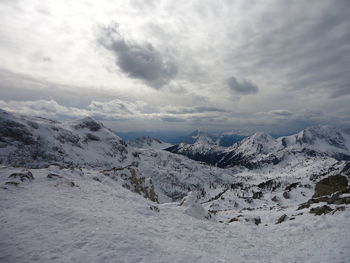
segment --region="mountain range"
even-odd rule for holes
[[[286,162],[292,155],[294,159],[299,156],[327,156],[339,160],[350,160],[350,129],[337,128],[329,126],[316,126],[305,129],[294,135],[280,137],[276,139],[264,132],[258,132],[236,143],[229,147],[223,147],[219,146],[209,137],[205,135],[198,136],[193,144],[187,144],[181,143],[168,148],[165,150],[175,153],[181,154],[195,160],[200,161],[216,166],[224,168],[238,166],[236,165],[244,166],[248,168],[255,168],[260,167],[266,164],[271,164],[275,165],[279,163]]]
[[[228,146],[224,146],[219,142],[223,137],[216,138],[200,131],[193,133],[187,143],[170,145],[157,139],[145,136],[133,141],[125,141],[102,123],[89,117],[78,120],[61,122],[40,117],[23,115],[0,109],[0,232],[3,237],[0,246],[0,261],[9,262],[111,262],[117,259],[126,262],[256,262],[260,260],[268,262],[292,261],[325,262],[347,262],[350,209],[350,129],[327,126],[313,126],[293,135],[274,138],[263,131],[241,139]]]

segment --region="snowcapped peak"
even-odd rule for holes
[[[205,135],[200,135],[195,142],[195,144],[208,145],[212,145],[216,144],[214,142],[209,136]]]
[[[97,131],[104,127],[103,124],[97,121],[91,117],[89,116],[87,116],[82,119],[71,122],[71,126],[75,128],[76,129],[82,129],[86,128],[90,130],[91,131]]]
[[[0,162],[13,165],[24,165],[28,167],[39,167],[52,162],[71,165],[95,167],[119,165],[124,162],[128,162],[130,154],[124,142],[116,135],[106,128],[100,123],[90,117],[75,121],[63,122],[63,123],[39,117],[34,117],[12,113],[7,113],[2,111],[0,114],[0,137],[2,140],[2,146],[0,150]],[[20,153],[17,149],[21,149]]]
[[[209,136],[208,133],[205,132],[198,129],[194,131],[189,135],[193,138],[197,138],[201,136]]]
[[[321,147],[323,148],[327,146],[327,148],[334,147],[346,150],[350,150],[350,130],[334,127],[327,125],[321,125],[319,126],[315,126],[307,128],[298,133],[299,134],[294,135],[295,139],[295,143],[302,146],[312,146],[317,148]]]
[[[267,133],[263,132],[257,132],[245,139],[233,146],[233,147],[237,148],[237,150],[245,155],[260,154],[266,154],[276,147],[277,143],[275,139],[271,137],[272,136]]]
[[[163,142],[158,139],[148,136],[143,136],[136,139],[132,141],[129,141],[129,143],[132,147],[148,149],[164,149],[169,147],[172,146],[171,144]]]
[[[251,140],[253,140],[257,142],[267,142],[274,141],[274,140],[271,135],[265,132],[257,132],[255,133],[251,136],[248,138]]]

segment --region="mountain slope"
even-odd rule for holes
[[[152,149],[159,149],[159,150],[171,147],[172,145],[172,144],[164,142],[155,138],[154,138],[147,136],[143,136],[141,137],[134,139],[136,140],[128,141],[128,144],[135,148]]]
[[[45,167],[51,164],[56,164],[60,167],[76,167],[80,168],[87,167],[102,170],[117,182],[129,189],[147,197],[152,195],[150,190],[155,190],[156,198],[161,202],[177,201],[184,197],[190,191],[205,191],[210,178],[212,184],[220,184],[227,181],[229,171],[221,171],[221,169],[213,169],[184,157],[160,150],[150,149],[136,149],[128,145],[103,125],[89,117],[79,120],[64,122],[59,122],[42,118],[21,115],[0,111],[0,163],[5,165],[18,166],[29,168]]]
[[[200,130],[196,130],[186,136],[178,137],[176,140],[177,143],[192,144],[193,144],[201,137],[208,137],[216,144],[220,146],[225,146],[223,147],[231,146],[235,143],[245,138],[246,136],[241,135],[231,132],[227,132],[214,135]]]
[[[348,241],[350,230],[348,226],[350,210],[338,211],[333,215],[329,214],[317,217],[303,211],[287,211],[288,215],[287,220],[279,225],[274,222],[286,212],[283,207],[263,210],[232,210],[230,223],[219,223],[215,218],[198,220],[195,216],[199,215],[196,208],[201,206],[196,200],[190,199],[197,205],[179,203],[155,204],[127,190],[108,177],[100,182],[93,179],[101,174],[94,170],[62,169],[51,166],[43,169],[30,169],[34,179],[21,182],[16,186],[8,184],[3,187],[10,174],[23,172],[21,168],[0,167],[0,210],[0,232],[2,238],[0,244],[0,259],[4,262],[168,262],[260,262],[346,262],[349,256]],[[234,207],[235,202],[229,202],[236,192],[227,191],[223,199],[213,201],[211,209],[230,210],[229,205]],[[222,211],[219,220],[226,220],[229,211]],[[62,178],[47,177],[57,172]],[[258,214],[263,221],[256,226]],[[291,213],[300,214],[291,220]],[[255,199],[249,206],[254,207],[254,202],[260,201]],[[240,204],[248,204],[244,198]],[[291,192],[292,197],[297,192]]]
[[[125,142],[108,129],[102,124],[89,117],[80,120],[67,122],[60,122],[38,117],[33,117],[21,115],[0,110],[0,162],[5,164],[29,166],[43,166],[54,162],[74,166],[114,166],[127,162],[130,155],[128,147]]]

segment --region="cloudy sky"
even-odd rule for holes
[[[175,1],[171,0],[101,0],[97,1],[91,0],[0,0],[0,108],[17,112],[40,115],[58,119],[78,118],[89,115],[104,122],[116,131],[169,130],[187,131],[198,128],[209,131],[230,130],[245,132],[260,130],[277,133],[286,133],[317,124],[328,124],[350,127],[350,0],[263,0],[228,0],[224,1],[198,0]]]

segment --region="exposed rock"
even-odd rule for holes
[[[261,199],[263,196],[263,192],[254,192],[253,195],[253,199]]]
[[[28,145],[35,144],[35,140],[32,133],[29,130],[26,126],[20,123],[11,120],[7,120],[0,118],[0,124],[1,122],[0,129],[0,136],[1,140],[6,142],[6,137],[10,142],[14,140],[21,142],[25,145]]]
[[[10,182],[6,182],[5,185],[10,185],[17,186],[20,184],[18,182],[8,181]]]
[[[308,208],[312,205],[311,204],[323,202],[325,202],[328,204],[340,205],[343,204],[350,204],[350,197],[348,196],[342,197],[342,194],[349,193],[350,193],[350,188],[347,188],[346,190],[340,191],[336,193],[331,196],[323,196],[316,198],[312,198],[305,203],[299,205],[298,209],[297,210]]]
[[[281,186],[281,183],[276,180],[272,179],[269,180],[262,183],[258,184],[258,187],[265,190],[274,191]]]
[[[255,225],[259,225],[261,222],[261,218],[258,216],[254,216],[256,217],[248,217],[243,219],[247,222],[251,222],[255,224]]]
[[[313,197],[317,197],[329,195],[339,191],[345,190],[348,186],[348,179],[344,176],[340,175],[336,175],[334,176],[330,176],[316,183],[315,190]]]
[[[283,195],[284,198],[286,199],[290,199],[290,194],[288,192],[284,192]]]
[[[280,199],[276,196],[273,196],[271,200],[275,202],[278,202],[279,200]]]
[[[239,221],[239,219],[235,217],[233,218],[232,218],[227,222],[230,223]]]
[[[202,204],[207,203],[212,201],[217,200],[220,198],[222,198],[222,196],[228,191],[228,187],[227,189],[225,189],[221,192],[219,193],[215,196],[204,202],[202,202]]]
[[[261,222],[261,218],[260,217],[256,217],[255,219],[254,217],[254,221],[255,225],[259,225]]]
[[[13,173],[8,177],[11,178],[19,178],[22,182],[28,180],[28,181],[32,181],[34,178],[31,172],[29,171],[28,171],[24,173]]]
[[[327,205],[323,205],[323,206],[312,208],[310,209],[310,213],[317,215],[327,214],[333,211],[333,209]]]
[[[332,215],[338,211],[345,211],[346,207],[344,206],[341,206],[337,207],[337,208],[333,210]]]
[[[65,178],[63,176],[56,174],[51,173],[47,175],[47,178],[54,179],[61,178]]]
[[[159,213],[160,211],[160,210],[157,206],[151,205],[150,208],[150,210],[154,211]]]
[[[299,186],[301,184],[298,182],[294,183],[293,183],[289,185],[284,189],[289,192],[290,191],[295,188]]]
[[[277,224],[279,224],[283,222],[287,219],[287,215],[285,214],[284,214],[280,217],[279,217],[276,223]]]
[[[345,166],[343,168],[341,172],[342,173],[346,175],[350,175],[350,162],[347,162]]]
[[[123,187],[133,192],[135,192],[152,201],[158,203],[158,197],[155,191],[153,183],[151,179],[141,176],[139,172],[136,167],[127,166],[123,168],[114,168],[106,170],[101,171],[101,173],[115,181],[119,181]]]
[[[96,177],[91,178],[94,180],[101,183],[102,181],[100,178],[95,176]]]
[[[100,141],[100,138],[97,136],[93,134],[89,133],[87,133],[86,136],[85,141],[90,141],[88,140],[93,141]]]
[[[92,118],[91,117],[87,117],[83,119],[78,124],[73,127],[77,129],[82,129],[86,128],[90,130],[91,131],[96,131],[100,130],[103,126],[103,125]]]
[[[252,204],[253,202],[253,198],[248,197],[250,198],[245,198],[245,202],[249,203],[247,204]]]

